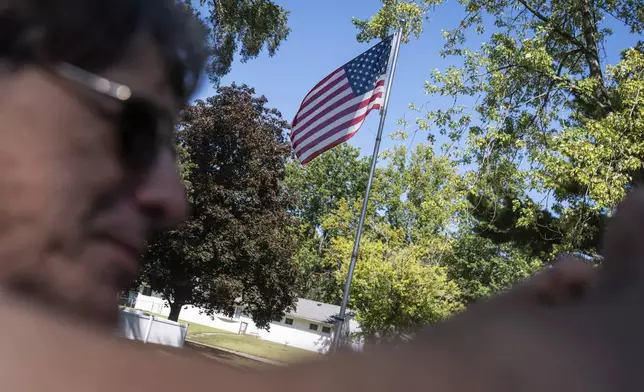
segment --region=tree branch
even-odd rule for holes
[[[587,47],[580,41],[575,37],[569,33],[552,23],[551,19],[541,13],[537,10],[532,7],[524,0],[516,0],[521,4],[530,12],[544,23],[548,24],[551,29],[561,36],[566,39],[571,43],[577,46],[582,50],[587,51]]]

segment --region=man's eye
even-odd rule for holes
[[[133,104],[129,104],[124,109],[121,120],[120,130],[121,134],[122,154],[124,162],[130,168],[136,170],[147,170],[155,161],[158,154],[160,141],[158,131],[158,117],[141,105]]]

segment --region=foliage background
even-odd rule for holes
[[[414,120],[401,119],[390,149],[381,153],[350,304],[363,326],[364,335],[373,341],[388,340],[424,324],[435,322],[478,300],[514,284],[555,259],[560,252],[574,253],[594,263],[601,263],[601,234],[614,208],[627,191],[641,182],[644,151],[642,105],[644,98],[644,45],[624,46],[608,45],[612,25],[619,24],[637,38],[644,28],[644,4],[633,0],[571,0],[559,3],[530,0],[460,0],[464,19],[433,20],[434,12],[444,5],[442,0],[382,0],[382,7],[371,18],[353,20],[359,41],[368,42],[388,34],[405,19],[405,43],[422,36],[428,20],[442,26],[444,43],[438,54],[450,65],[431,71],[422,87],[428,96],[445,104],[429,110],[420,102],[410,105]],[[369,164],[356,148],[343,144],[304,167],[282,150],[267,176],[276,180],[271,189],[282,194],[269,215],[288,223],[269,234],[284,246],[282,251],[260,256],[271,244],[257,244],[252,254],[289,272],[273,274],[281,300],[271,303],[265,299],[276,294],[269,289],[257,294],[257,319],[265,321],[288,308],[289,300],[297,296],[339,304]],[[193,3],[211,32],[214,59],[208,71],[213,81],[229,71],[234,56],[249,60],[266,48],[272,56],[289,33],[286,10],[269,1],[221,1]],[[238,254],[201,254],[214,267],[212,275],[192,271],[200,279],[228,281],[219,295],[229,300],[246,290],[220,268],[244,259]],[[196,170],[193,148],[184,143],[180,150],[184,178],[193,196],[199,180],[189,174]],[[253,123],[269,122],[281,129],[281,136],[274,136],[275,146],[283,145],[287,125],[268,114],[254,117]],[[265,238],[245,227],[250,221],[240,220],[235,229],[227,232],[225,243],[238,235]],[[220,192],[233,192],[240,178],[233,171],[218,173],[226,178]],[[223,199],[209,199],[208,209],[223,213],[231,206]],[[243,264],[235,274],[246,277],[256,264]],[[185,246],[187,239],[180,238],[173,248]],[[266,218],[267,225],[278,225],[277,221]],[[211,126],[198,125],[203,132]]]

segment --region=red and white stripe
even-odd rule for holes
[[[291,134],[291,140],[294,149],[303,166],[324,152],[350,139],[359,129],[364,122],[367,115],[374,109],[379,110],[384,102],[385,82],[385,75],[381,76],[375,84],[375,88],[360,96],[356,96],[351,88],[343,67],[333,72],[321,81],[306,95],[295,117]]]

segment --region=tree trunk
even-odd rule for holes
[[[600,61],[599,46],[597,39],[597,33],[598,27],[595,17],[593,5],[590,0],[581,0],[581,21],[582,33],[586,49],[584,53],[589,69],[590,76],[598,81],[597,102],[601,107],[604,116],[607,114],[612,106],[610,101],[610,97],[607,91]]]
[[[177,322],[178,321],[181,310],[184,304],[183,304],[179,302],[174,302],[170,304],[170,313],[168,318],[169,320]]]
[[[582,32],[586,48],[585,56],[590,70],[590,76],[602,80],[603,80],[603,75],[599,58],[599,48],[597,40],[597,25],[594,16],[594,11],[590,2],[590,0],[581,0],[581,16]]]

